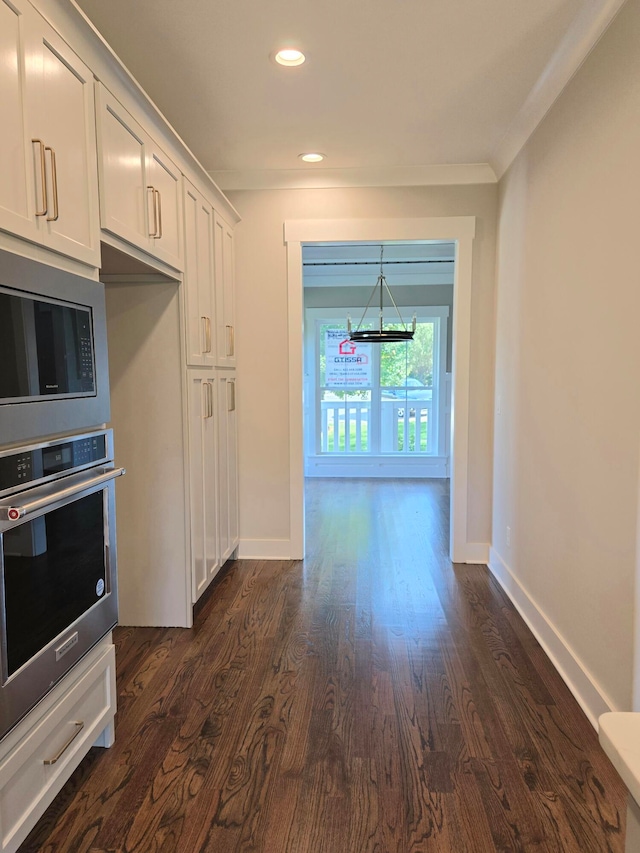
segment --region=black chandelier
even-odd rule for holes
[[[356,330],[352,331],[351,317],[347,317],[347,330],[351,341],[382,343],[408,341],[413,340],[416,328],[416,316],[413,317],[412,327],[408,329],[402,318],[383,273],[383,258],[384,246],[380,245],[380,272],[376,283],[373,288],[361,319]],[[403,327],[402,329],[384,328],[383,313],[383,300],[385,289]],[[379,290],[379,329],[365,329],[361,328],[370,305],[377,290]]]

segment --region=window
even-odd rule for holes
[[[337,317],[335,309],[308,309],[306,338],[307,456],[380,459],[446,456],[446,322],[448,307],[417,310],[417,326],[414,340],[410,342],[376,344],[351,342],[346,331],[346,308]],[[415,310],[404,308],[403,312],[411,315]]]

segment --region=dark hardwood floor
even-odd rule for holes
[[[93,749],[21,848],[21,853],[174,853],[436,853],[533,852],[623,853],[626,792],[598,744],[596,734],[531,634],[484,567],[453,565],[447,559],[447,497],[445,481],[321,481],[308,483],[308,557],[303,563],[244,561],[227,565],[200,611],[193,630],[117,628],[118,704],[116,744],[109,750]]]

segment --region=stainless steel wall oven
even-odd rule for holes
[[[117,589],[114,480],[125,471],[113,465],[112,431],[103,430],[0,451],[0,738],[32,708],[117,621]]]

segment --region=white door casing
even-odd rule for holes
[[[469,423],[472,253],[475,230],[475,216],[412,219],[346,220],[289,220],[284,222],[284,239],[287,250],[289,357],[290,517],[290,546],[292,559],[302,559],[304,555],[304,457],[303,424],[303,288],[302,244],[318,242],[350,242],[421,241],[454,242],[456,247],[455,262],[452,337],[451,466],[450,555],[453,562],[479,562],[476,544],[468,541],[467,526]]]

